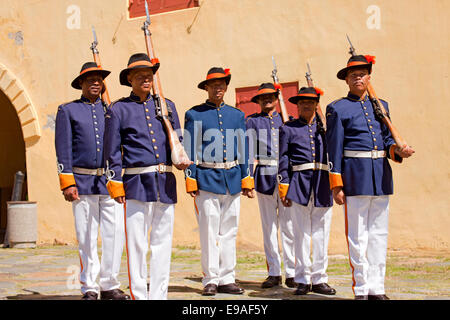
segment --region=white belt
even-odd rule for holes
[[[207,168],[222,169],[230,169],[238,165],[238,161],[236,160],[231,162],[217,163],[212,163],[206,162],[198,163],[197,165],[201,167]]]
[[[308,163],[297,165],[292,166],[292,171],[296,171],[313,170],[323,170],[327,171],[329,170],[329,166],[325,164],[318,162],[314,162],[316,163]]]
[[[105,171],[104,168],[96,168],[92,169],[86,168],[77,167],[73,167],[72,170],[74,173],[86,175],[100,176],[104,175]]]
[[[277,160],[269,159],[260,159],[255,162],[259,165],[274,166],[278,166],[278,162]]]
[[[387,157],[386,156],[386,151],[382,150],[382,151],[375,150],[367,151],[358,151],[348,150],[344,150],[344,157],[357,158],[370,158],[374,159]]]
[[[125,168],[124,173],[124,174],[133,175],[147,173],[160,172],[158,173],[168,172],[172,172],[172,166],[170,166],[162,164],[157,164],[159,165],[154,165],[146,167],[145,167]]]

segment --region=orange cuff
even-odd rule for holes
[[[116,198],[121,196],[125,196],[125,191],[123,186],[123,182],[120,182],[111,180],[107,182],[106,186],[111,198],[115,199]]]
[[[59,174],[60,185],[60,189],[62,190],[70,186],[75,185],[76,185],[76,182],[73,173],[63,173]]]
[[[286,196],[289,188],[289,184],[283,184],[279,183],[278,185],[278,189],[280,198],[282,198]]]
[[[198,189],[198,187],[196,179],[190,178],[191,177],[186,177],[186,192],[190,192],[197,191]]]
[[[342,177],[340,173],[337,173],[329,172],[329,175],[330,189],[332,189],[336,187],[342,187],[343,185]]]
[[[241,188],[244,189],[254,189],[254,179],[250,176],[248,176],[243,179],[242,178],[241,184]]]

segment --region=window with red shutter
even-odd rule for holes
[[[237,108],[244,112],[246,117],[251,114],[260,112],[260,108],[258,104],[251,102],[251,98],[257,93],[259,85],[252,87],[236,88],[236,108]],[[289,115],[295,117],[293,118],[298,118],[298,113],[297,106],[289,102],[288,99],[293,96],[297,95],[298,89],[298,82],[290,82],[286,83],[282,83],[282,92],[285,104]],[[280,112],[279,104],[276,111]]]
[[[147,0],[150,14],[153,14],[178,10],[190,8],[199,6],[199,0]],[[127,0],[128,4],[129,18],[134,18],[141,17],[145,16],[145,0]]]

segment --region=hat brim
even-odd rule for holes
[[[103,79],[105,79],[111,72],[107,70],[91,70],[93,71],[88,71],[78,76],[72,81],[71,86],[75,89],[81,90],[82,89],[79,83],[79,80],[91,73],[98,72],[100,73]]]
[[[221,79],[225,79],[226,80],[226,84],[229,85],[231,78],[231,74],[221,77],[216,77],[209,79],[203,81],[198,84],[198,88],[201,89],[206,90],[205,87],[206,84],[210,81]]]
[[[288,101],[294,104],[297,104],[298,101],[303,100],[313,100],[319,102],[320,98],[320,96],[316,97],[301,96],[297,95],[289,98]]]
[[[278,99],[279,93],[276,89],[275,91],[271,92],[269,92],[258,94],[254,96],[251,98],[251,102],[258,103],[258,97],[265,95],[275,94]]]
[[[337,74],[337,78],[341,80],[345,80],[348,71],[352,69],[363,68],[367,68],[369,71],[369,75],[371,72],[372,68],[372,64],[370,63],[366,64],[363,64],[347,67],[340,70]]]
[[[128,80],[127,77],[131,70],[137,69],[148,68],[152,69],[154,75],[159,68],[161,63],[157,63],[152,67],[145,65],[140,65],[129,68],[127,68],[121,71],[119,76],[120,84],[122,85],[131,87],[131,85]]]

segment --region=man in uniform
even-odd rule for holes
[[[81,98],[66,104],[59,106],[56,119],[55,130],[55,146],[57,158],[60,187],[66,200],[72,203],[77,238],[79,245],[79,252],[81,268],[80,278],[82,295],[84,300],[97,300],[99,292],[101,299],[125,299],[129,298],[119,289],[120,283],[118,279],[124,242],[123,225],[123,207],[108,196],[104,174],[103,147],[104,119],[105,107],[100,98],[104,86],[103,79],[109,75],[109,71],[99,69],[95,62],[87,62],[82,67],[80,73],[72,82],[72,87],[82,91]],[[102,238],[102,255],[100,264],[97,252],[97,239],[99,224]],[[99,275],[99,285],[95,282]]]
[[[139,53],[131,56],[128,62],[128,67],[120,72],[120,85],[132,87],[131,96],[120,99],[112,104],[106,115],[105,136],[105,160],[107,168],[107,187],[111,197],[120,203],[125,203],[125,230],[130,290],[132,300],[153,299],[163,300],[167,298],[169,280],[174,216],[174,205],[177,200],[175,176],[172,172],[171,152],[165,129],[156,109],[154,99],[150,93],[152,86],[153,76],[159,67],[158,61],[151,61],[145,53]],[[180,128],[178,117],[173,101],[166,99],[167,105],[170,110],[170,122],[175,130]],[[151,251],[150,268],[150,287],[147,291],[147,272],[148,232],[151,227],[150,246]],[[178,168],[183,170],[188,167],[182,165]],[[122,178],[122,168],[125,172]]]
[[[280,151],[279,172],[281,181],[279,185],[280,197],[292,217],[294,227],[295,247],[295,281],[298,285],[295,294],[304,295],[311,291],[317,293],[329,295],[334,295],[336,291],[327,284],[328,278],[326,271],[328,264],[328,245],[331,222],[331,216],[332,198],[329,185],[327,154],[323,125],[316,115],[316,109],[322,90],[311,87],[302,87],[296,96],[289,98],[290,102],[297,105],[299,116],[297,120],[287,122],[280,130]],[[313,251],[311,260],[311,241]]]
[[[236,247],[236,240],[240,208],[240,192],[249,197],[254,197],[252,193],[254,185],[248,166],[248,148],[245,138],[245,126],[244,113],[237,109],[224,103],[223,99],[231,77],[228,69],[214,67],[209,70],[206,79],[200,83],[198,88],[208,91],[208,98],[205,103],[195,106],[185,113],[185,129],[190,138],[185,140],[185,148],[190,157],[194,162],[186,171],[186,190],[194,199],[199,227],[202,254],[201,259],[204,276],[202,282],[204,287],[203,295],[214,295],[218,293],[241,294],[245,291],[235,283]]]
[[[388,227],[389,195],[393,194],[392,171],[387,158],[400,163],[405,158],[410,156],[415,152],[408,146],[397,146],[394,141],[388,128],[376,115],[372,104],[368,97],[367,90],[374,61],[372,56],[355,55],[348,60],[347,66],[338,72],[337,76],[340,80],[345,80],[349,88],[349,92],[347,96],[333,102],[327,106],[326,114],[327,120],[327,142],[330,161],[332,165],[330,176],[330,184],[335,202],[340,205],[345,204],[346,233],[353,279],[353,291],[356,299],[386,300],[384,285],[386,262]],[[386,101],[380,100],[388,113],[388,105]]]
[[[294,240],[292,221],[289,211],[283,206],[279,197],[277,179],[278,171],[279,129],[283,124],[281,116],[277,113],[276,108],[278,101],[278,92],[272,83],[262,83],[256,95],[250,100],[261,107],[261,112],[253,114],[247,117],[246,124],[248,134],[252,139],[250,144],[250,172],[254,178],[261,218],[264,248],[268,270],[268,276],[262,284],[262,288],[269,288],[280,285],[282,281],[281,272],[281,259],[279,250],[278,229],[280,229],[285,271],[285,284],[291,288],[295,287],[294,277],[295,273]],[[258,162],[253,176],[253,158]]]

